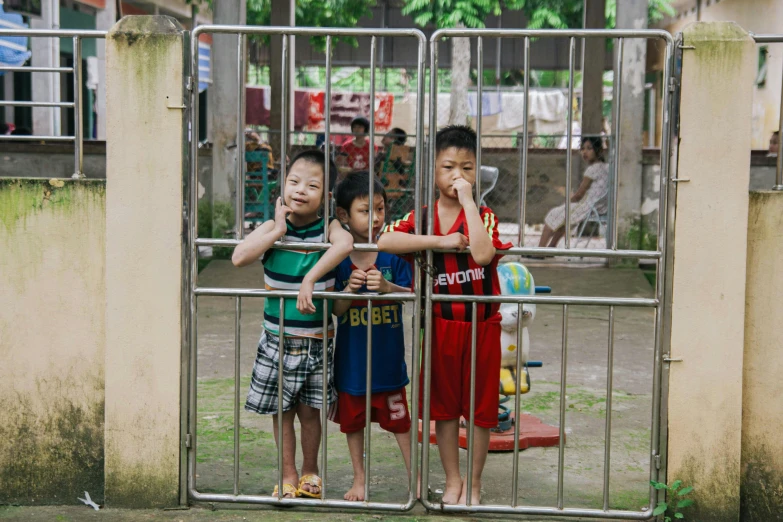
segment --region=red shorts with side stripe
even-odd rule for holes
[[[463,417],[467,420],[470,415],[470,395],[471,323],[433,317],[432,346],[431,411],[430,420],[451,420]],[[483,322],[477,322],[477,330],[475,388],[475,425],[484,428],[495,428],[498,424],[498,419],[500,364],[500,315]],[[422,418],[423,409],[424,371],[422,371],[420,382],[419,413]]]
[[[392,433],[404,433],[410,430],[411,422],[405,387],[397,390],[373,393],[371,397],[371,421],[379,424],[382,429]],[[335,419],[340,425],[340,432],[345,433],[352,433],[364,429],[366,424],[366,410],[365,395],[358,396],[339,391],[337,413]]]

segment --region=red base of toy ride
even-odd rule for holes
[[[559,428],[545,424],[539,419],[529,414],[522,414],[520,420],[519,449],[523,450],[532,447],[551,447],[559,445]],[[489,446],[489,452],[513,451],[514,445],[514,427],[504,432],[491,432]],[[459,431],[459,444],[462,449],[467,449],[467,427],[461,427]],[[435,421],[430,422],[430,444],[436,444]],[[422,442],[422,422],[419,420],[418,441]],[[466,425],[466,420],[462,419]]]

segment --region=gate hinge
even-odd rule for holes
[[[192,76],[188,76],[187,78],[185,87],[188,92],[192,92],[193,88],[194,81],[194,77]]]
[[[656,454],[654,457],[655,465],[656,469],[661,469],[661,458],[660,454]]]
[[[191,434],[187,433],[185,437],[185,446],[186,448],[190,448],[191,446]]]
[[[668,87],[670,92],[674,92],[675,91],[677,86],[677,82],[676,78],[672,77],[669,80],[669,87]]]

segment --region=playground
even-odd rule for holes
[[[564,480],[564,504],[569,507],[602,508],[607,363],[608,307],[569,306],[568,339],[569,337]],[[610,507],[616,509],[641,510],[648,504],[654,310],[639,308],[616,308],[613,385]],[[198,329],[198,381],[197,486],[200,491],[219,493],[233,492],[234,328],[235,299],[222,297],[202,297],[199,302]],[[561,356],[562,305],[539,305],[531,331],[530,359],[544,362],[542,368],[530,368],[531,391],[521,396],[521,410],[556,428],[558,423]],[[529,266],[537,285],[552,286],[552,295],[623,297],[651,297],[654,291],[639,269],[552,266],[540,261]],[[271,418],[240,410],[240,492],[246,494],[269,494],[275,485],[277,454],[272,433]],[[392,435],[373,426],[371,450],[371,494],[373,501],[406,503],[408,493],[407,475]],[[519,500],[522,505],[548,505],[557,500],[558,445],[549,448],[533,447],[520,452]],[[242,299],[239,404],[243,404],[261,330],[263,299]],[[336,425],[329,423],[327,498],[340,498],[351,486],[352,472],[345,438]],[[507,504],[511,499],[512,452],[496,452],[489,455],[482,487],[482,504]],[[211,287],[260,287],[264,279],[261,264],[237,271],[229,261],[214,260],[199,274],[199,284]],[[437,455],[437,446],[432,446],[431,499],[436,502],[444,479]],[[406,353],[411,360],[410,329],[406,336]],[[513,395],[507,406],[514,410]],[[461,455],[464,470],[466,452]]]

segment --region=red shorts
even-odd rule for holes
[[[397,390],[384,392],[372,393],[371,400],[371,421],[379,424],[382,429],[392,433],[403,433],[410,430],[411,422],[405,387]],[[335,417],[340,426],[340,432],[345,433],[352,433],[364,429],[366,422],[366,395],[357,396],[342,392],[338,392],[338,411]]]
[[[470,388],[471,322],[452,321],[433,316],[432,334],[431,381],[430,420],[453,420],[462,417],[469,420],[470,412]],[[500,315],[485,321],[477,323],[477,337],[475,385],[475,425],[484,428],[495,428],[498,424],[499,384],[501,355],[500,348]],[[423,410],[424,370],[420,376],[419,416],[422,417]]]

